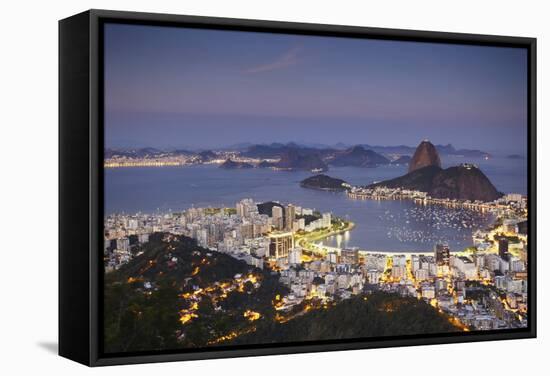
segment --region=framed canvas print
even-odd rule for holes
[[[535,167],[536,40],[531,38],[476,35],[92,10],[60,21],[60,199],[59,354],[87,365],[102,365],[523,338],[536,336]]]

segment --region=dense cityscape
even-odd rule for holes
[[[132,215],[116,214],[105,218],[105,269],[107,273],[117,269],[141,254],[137,251],[156,232],[181,235],[195,239],[200,247],[226,254],[255,268],[269,270],[278,275],[280,283],[289,288],[289,294],[279,297],[275,308],[283,314],[302,304],[302,313],[315,308],[326,307],[356,295],[378,291],[421,299],[446,314],[455,326],[463,331],[501,329],[525,327],[527,323],[527,258],[526,197],[510,194],[486,207],[471,210],[493,210],[498,218],[492,228],[474,230],[473,247],[463,250],[451,250],[446,244],[434,244],[432,252],[399,254],[358,249],[341,249],[323,246],[315,242],[325,237],[353,230],[353,223],[291,203],[257,203],[250,199],[243,199],[231,208],[191,208],[179,213],[136,214]],[[259,283],[253,276],[236,275],[233,281],[224,281],[222,295],[249,281]],[[180,312],[180,320],[183,325],[193,320],[195,304]],[[197,300],[207,292],[198,288],[186,297]],[[253,321],[260,314],[253,312],[244,312],[245,316]],[[154,281],[142,281],[147,290],[154,289]],[[281,322],[288,321],[289,317],[280,315]]]
[[[529,193],[526,90],[527,59],[519,49],[330,37],[158,27],[153,34],[136,25],[112,25],[106,30],[105,85],[103,301],[104,348],[106,353],[199,349],[212,346],[232,346],[401,337],[528,329],[530,292]]]

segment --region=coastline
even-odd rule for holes
[[[355,223],[350,221],[345,221],[346,225],[344,227],[324,233],[325,229],[320,231],[322,232],[311,237],[306,234],[299,238],[296,242],[297,245],[301,247],[306,251],[317,252],[314,248],[308,248],[308,243],[316,241],[323,240],[329,237],[345,233],[354,229],[355,227]],[[306,244],[304,245],[304,241]]]

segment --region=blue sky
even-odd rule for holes
[[[206,148],[245,142],[299,142],[333,144],[337,142],[388,145],[403,144],[414,145],[426,137],[437,143],[452,143],[458,147],[477,148],[490,151],[501,150],[525,153],[527,124],[527,52],[523,49],[291,35],[114,24],[106,24],[105,29],[105,132],[107,147],[136,147],[140,146]]]

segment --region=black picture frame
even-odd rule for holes
[[[451,343],[528,338],[536,338],[536,85],[536,38],[451,33],[267,21],[97,10],[90,10],[59,21],[59,355],[89,366],[266,355]],[[261,345],[150,353],[104,354],[101,347],[102,285],[101,259],[103,220],[103,84],[102,26],[104,22],[129,23],[147,25],[166,25],[199,28],[345,37],[429,42],[436,43],[520,47],[528,50],[528,168],[529,219],[528,278],[529,292],[528,297],[529,323],[527,328],[478,332],[296,343],[275,345]]]

